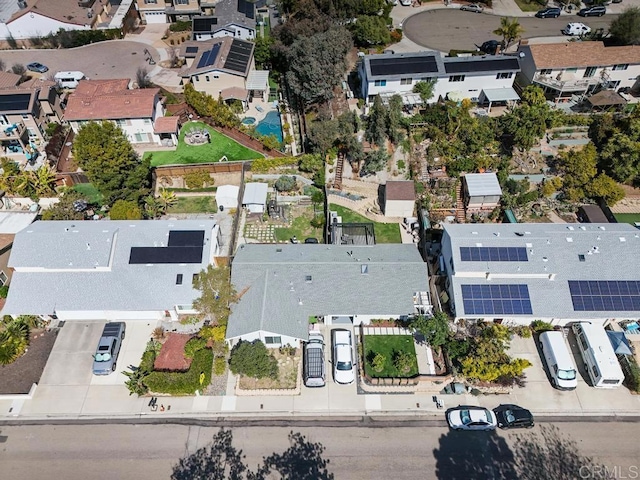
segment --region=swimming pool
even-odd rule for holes
[[[261,121],[260,121],[256,127],[256,132],[262,135],[268,136],[269,135],[274,135],[280,143],[283,141],[282,130],[280,116],[279,112],[276,109],[267,113],[266,117]]]
[[[244,125],[250,126],[255,124],[256,122],[256,118],[252,117],[246,117],[240,122]]]

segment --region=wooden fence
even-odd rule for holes
[[[159,166],[155,168],[155,175],[157,179],[165,176],[172,177],[182,176],[195,171],[205,171],[209,173],[238,173],[243,171],[243,166],[245,162],[241,161],[236,162],[229,162],[207,163],[183,165],[173,165]]]

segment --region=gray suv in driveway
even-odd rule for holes
[[[105,325],[95,354],[94,353],[93,372],[94,375],[107,375],[115,371],[117,359],[122,343],[122,341],[125,337],[125,322],[110,322]]]

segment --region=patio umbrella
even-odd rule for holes
[[[625,336],[624,332],[607,331],[608,336],[615,353],[622,355],[631,355],[632,353],[629,343]]]

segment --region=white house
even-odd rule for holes
[[[202,0],[137,0],[137,9],[143,22],[150,24],[162,24],[180,21],[189,21],[192,17],[203,14],[202,5],[206,3],[213,3],[213,0],[208,1]]]
[[[245,184],[242,202],[242,206],[247,208],[250,213],[263,213],[265,210],[267,199],[268,187],[268,183],[253,182]]]
[[[522,83],[538,85],[543,88],[548,96],[555,99],[568,98],[574,95],[581,95],[591,93],[599,89],[611,89],[630,88],[636,90],[640,88],[638,81],[640,74],[640,46],[614,46],[606,47],[603,42],[575,42],[544,44],[530,44],[524,39],[518,49],[520,59]]]
[[[457,100],[468,98],[474,101],[488,101],[483,94],[484,90],[504,89],[504,94],[499,96],[501,101],[520,100],[512,86],[516,75],[520,70],[518,58],[513,56],[443,57],[440,53],[431,51],[413,53],[395,53],[366,55],[362,58],[358,68],[361,84],[361,95],[370,105],[378,94],[385,100],[396,94],[401,95],[405,105],[417,105],[423,103],[418,95],[412,92],[414,87],[419,81],[435,81],[434,94],[429,102],[435,102],[440,98],[446,98],[450,94]]]
[[[176,321],[179,314],[197,313],[191,305],[201,294],[192,287],[192,278],[212,263],[220,248],[220,229],[212,220],[150,221],[37,221],[16,234],[8,266],[14,269],[10,292],[2,312],[5,315],[37,315],[65,320],[156,320],[169,317]]]
[[[414,181],[387,181],[384,187],[384,215],[390,217],[412,217],[414,212],[416,199]]]
[[[232,266],[232,282],[239,294],[239,301],[233,305],[227,328],[227,341],[231,346],[239,340],[251,341],[260,338],[267,346],[276,347],[288,344],[296,346],[308,339],[309,323],[311,317],[330,325],[338,324],[351,325],[367,324],[373,319],[399,319],[419,312],[430,313],[432,309],[429,294],[427,267],[414,245],[402,244],[384,244],[368,246],[351,245],[293,244],[272,245],[264,244],[245,244],[237,251]]]
[[[254,40],[256,37],[256,10],[255,3],[247,0],[221,0],[215,4],[214,16],[204,16],[194,17],[192,21],[192,38],[197,41],[201,41],[224,36],[229,36],[245,40]]]
[[[164,119],[164,107],[161,101],[158,88],[140,89],[128,89],[129,79],[116,79],[114,80],[81,80],[73,93],[69,95],[63,119],[68,122],[76,134],[84,124],[93,121],[113,121],[122,129],[131,143],[136,144],[145,143],[166,144],[165,140],[169,139],[173,145],[177,144],[178,125],[177,121],[170,122]]]
[[[496,173],[490,172],[488,173],[480,173],[466,174],[462,177],[463,187],[464,206],[467,211],[491,210],[498,206],[501,198],[502,192]]]
[[[559,326],[582,319],[604,324],[610,319],[640,318],[640,258],[637,254],[640,244],[640,231],[628,224],[504,224],[449,224],[444,226],[440,263],[451,308],[457,319],[501,320],[508,323],[528,324],[537,318]]]
[[[237,208],[238,206],[239,187],[235,185],[220,185],[216,190],[216,203],[218,207],[222,207],[225,209]]]

